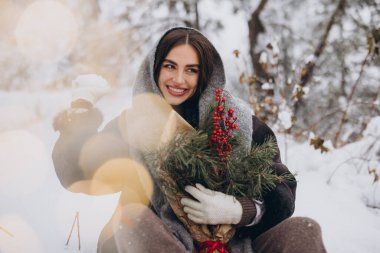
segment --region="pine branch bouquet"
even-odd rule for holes
[[[178,133],[169,141],[159,148],[155,154],[155,159],[158,175],[170,204],[176,215],[187,228],[195,241],[201,244],[202,252],[224,252],[224,247],[233,236],[236,229],[231,225],[199,225],[188,219],[179,200],[185,196],[190,196],[184,191],[185,186],[199,183],[209,189],[238,197],[246,197],[254,199],[262,199],[262,195],[267,191],[273,189],[277,183],[284,180],[286,176],[277,176],[272,169],[273,158],[277,152],[275,140],[269,138],[262,145],[253,147],[248,154],[238,157],[232,155],[234,149],[239,148],[239,141],[234,132],[238,127],[233,108],[225,109],[226,96],[221,96],[221,90],[216,88],[215,97],[215,105],[210,107],[206,115],[206,120],[198,131],[189,127],[187,131],[182,131]]]

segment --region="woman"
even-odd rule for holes
[[[201,185],[187,186],[186,191],[194,198],[183,198],[181,202],[189,219],[198,224],[231,224],[236,226],[236,233],[229,243],[231,252],[325,252],[319,225],[309,218],[289,218],[294,212],[296,181],[292,180],[277,185],[275,189],[264,195],[262,200],[243,198],[236,199],[232,196],[210,190]],[[219,55],[214,47],[205,36],[191,28],[177,27],[166,32],[144,61],[138,74],[134,89],[134,96],[146,93],[160,94],[191,126],[197,129],[206,116],[206,108],[214,98],[215,88],[224,89],[225,81],[223,65]],[[149,209],[145,209],[132,217],[140,205],[129,204],[124,207],[122,218],[116,222],[114,237],[99,242],[99,252],[112,252],[110,248],[115,248],[115,241],[119,252],[195,252],[199,249],[182,223],[178,220],[165,197],[159,182],[155,177],[155,168],[140,156],[139,161],[146,164],[150,171],[154,180],[154,188],[153,195],[150,199]],[[90,101],[84,99],[75,101],[71,107],[88,108],[79,115],[75,113],[61,115],[54,126],[62,132],[53,152],[53,157],[56,170],[62,184],[67,187],[79,180],[86,179],[79,157],[81,149],[92,135],[110,133],[114,136],[112,145],[101,148],[113,149],[92,163],[93,171],[103,162],[114,157],[127,156],[137,152],[121,139],[123,130],[117,119],[110,122],[101,133],[96,133],[101,121],[101,116]],[[275,135],[268,126],[252,115],[249,107],[226,92],[227,99],[231,107],[235,109],[239,127],[237,133],[242,139],[241,147],[248,149],[253,145],[262,144],[266,138]],[[281,162],[279,150],[273,161],[274,171],[280,175],[289,172],[286,166]]]

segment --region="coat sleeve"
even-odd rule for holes
[[[295,206],[296,189],[297,183],[293,176],[293,179],[288,181],[284,181],[276,186],[273,190],[267,193],[263,197],[265,208],[265,212],[259,223],[251,227],[246,227],[242,228],[243,232],[249,233],[251,236],[255,237],[289,217],[293,214]],[[253,125],[252,144],[262,144],[267,138],[271,136],[275,138],[273,131],[263,122],[254,116],[252,117]],[[287,167],[282,163],[279,150],[277,146],[277,153],[273,160],[273,167],[276,174],[281,175],[285,173],[290,173]]]
[[[127,146],[123,141],[117,129],[117,119],[111,121],[100,133],[98,129],[103,120],[102,113],[96,108],[92,107],[82,113],[70,112],[70,109],[62,112],[54,119],[53,125],[55,130],[59,132],[59,137],[54,146],[52,153],[52,158],[56,173],[61,184],[67,189],[74,183],[83,180],[91,179],[96,170],[107,161],[116,157],[124,157],[128,152]]]

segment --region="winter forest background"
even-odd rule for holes
[[[129,105],[131,88],[139,65],[147,52],[166,29],[176,25],[191,26],[200,30],[213,42],[224,60],[229,89],[250,104],[256,115],[267,122],[276,133],[283,160],[297,176],[298,185],[295,215],[312,217],[320,223],[328,252],[380,252],[380,193],[378,189],[380,168],[380,0],[303,0],[235,0],[60,0],[54,1],[0,0],[0,252],[95,252],[98,235],[115,209],[120,193],[97,196],[69,192],[60,185],[51,162],[51,151],[58,136],[52,126],[55,115],[70,105],[71,81],[80,74],[94,73],[104,77],[113,88],[96,104],[104,114],[105,123]],[[80,227],[74,228],[72,238],[68,237],[77,213]]]

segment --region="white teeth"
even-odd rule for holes
[[[177,93],[181,93],[185,92],[185,89],[179,89],[168,86],[168,88],[172,91]]]

